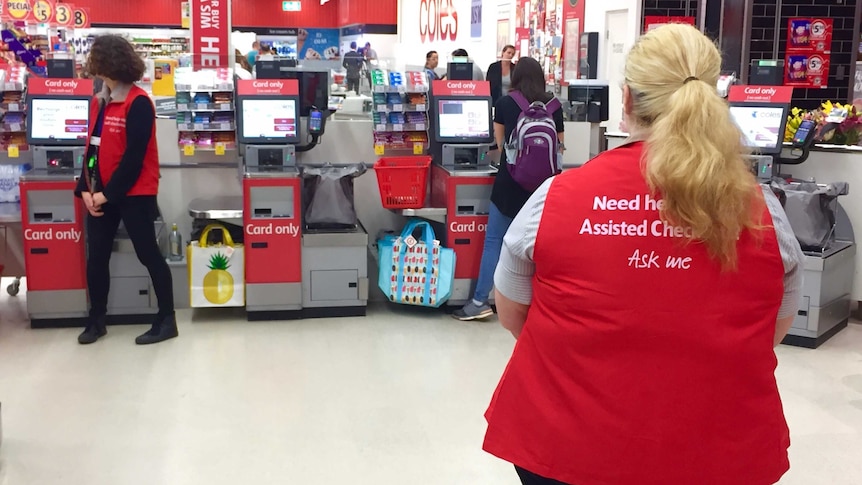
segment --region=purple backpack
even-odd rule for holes
[[[552,116],[555,111],[562,108],[558,99],[554,98],[546,104],[538,101],[530,104],[523,94],[517,91],[508,93],[522,110],[516,126],[505,146],[509,173],[516,182],[526,190],[533,192],[548,178],[560,173],[562,169],[556,125]]]

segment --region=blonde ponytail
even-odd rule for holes
[[[742,230],[760,227],[760,216],[752,210],[759,193],[756,182],[743,159],[742,133],[732,120],[727,103],[717,95],[716,85],[720,71],[721,57],[716,45],[690,25],[671,24],[652,31],[641,38],[629,54],[626,66],[626,81],[634,100],[632,113],[638,124],[649,130],[644,166],[645,176],[651,190],[664,199],[661,217],[670,223],[691,229],[695,239],[705,244],[711,256],[718,260],[724,269],[735,269],[737,261],[736,245]]]

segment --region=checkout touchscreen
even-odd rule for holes
[[[247,99],[242,100],[242,129],[241,138],[248,140],[261,139],[283,139],[289,141],[298,139],[298,125],[296,99]]]
[[[477,139],[484,140],[490,138],[490,101],[486,99],[470,100],[439,100],[438,113],[438,138],[445,139]]]
[[[88,132],[88,126],[90,103],[88,99],[82,98],[78,99],[72,98],[61,99],[35,98],[31,100],[30,119],[27,124],[29,129],[30,140],[35,143],[40,143],[66,145],[84,145]]]
[[[782,106],[773,107],[753,106],[730,106],[731,117],[743,133],[746,146],[759,149],[766,154],[781,149],[783,141],[786,116],[786,109]]]

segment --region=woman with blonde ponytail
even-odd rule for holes
[[[670,24],[645,34],[627,55],[622,111],[631,136],[628,144],[600,155],[583,167],[550,179],[534,193],[507,230],[495,277],[497,310],[502,324],[518,341],[486,414],[488,428],[483,449],[514,464],[523,484],[701,485],[739,483],[759,485],[775,484],[788,469],[789,435],[774,375],[777,362],[772,348],[782,340],[795,317],[801,284],[801,251],[777,198],[757,184],[746,163],[741,133],[716,90],[721,61],[717,47],[691,25]]]

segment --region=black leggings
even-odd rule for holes
[[[535,474],[517,466],[514,466],[523,485],[568,485],[563,482],[543,477]]]
[[[106,315],[110,281],[109,265],[115,237],[121,220],[124,225],[139,260],[148,270],[158,302],[160,316],[167,316],[174,312],[173,289],[171,272],[159,247],[155,233],[154,222],[158,216],[157,196],[128,196],[118,204],[105,204],[102,208],[104,215],[100,217],[87,216],[87,245],[88,249],[87,268],[87,278],[90,302],[90,315],[96,317]]]

